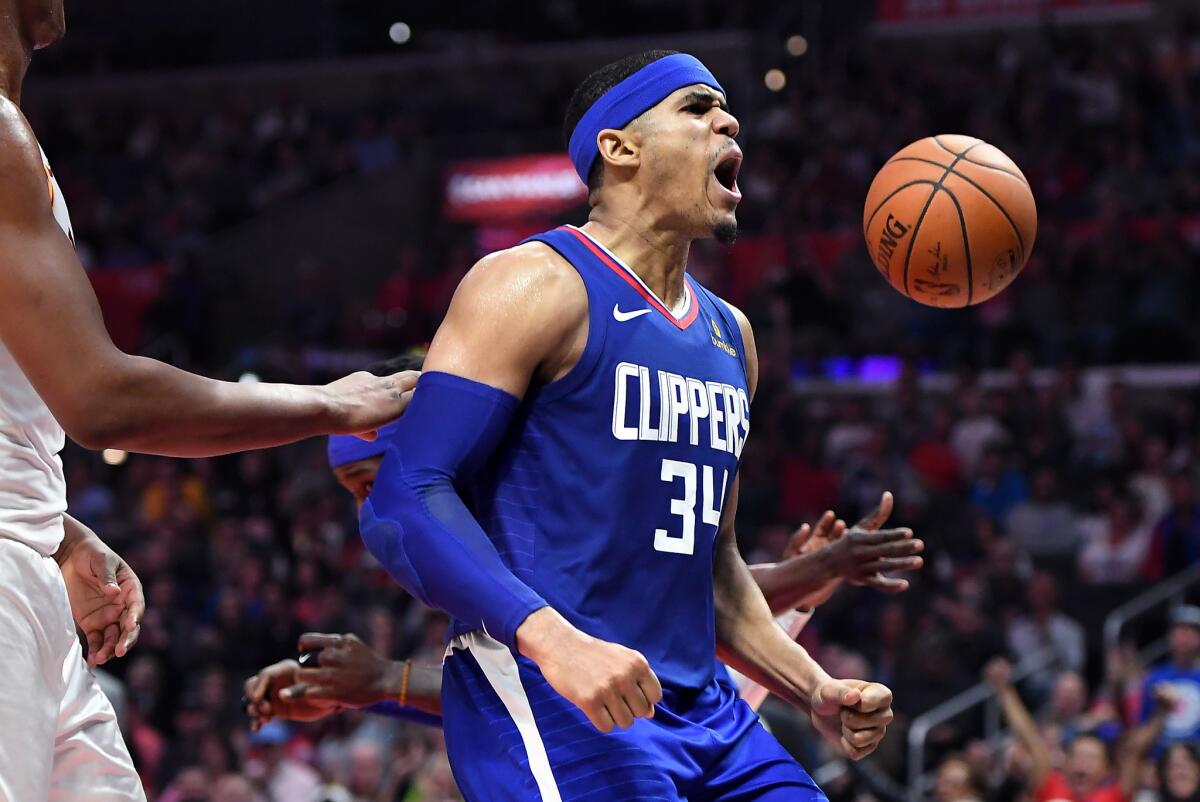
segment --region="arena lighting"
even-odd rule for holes
[[[786,48],[789,55],[796,57],[804,56],[808,49],[808,43],[805,37],[797,34],[788,37],[786,41]]]
[[[124,463],[128,456],[128,452],[118,449],[109,448],[102,451],[102,458],[105,464],[112,466],[118,466]]]
[[[261,381],[260,377],[256,374],[252,372],[245,372],[238,379],[239,383],[257,383]]]
[[[764,82],[767,88],[773,92],[780,92],[786,85],[786,77],[783,71],[777,68],[772,68],[765,73]]]
[[[411,38],[411,29],[409,25],[403,22],[396,22],[391,25],[389,29],[389,38],[396,44],[406,44]]]

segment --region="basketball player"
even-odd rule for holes
[[[0,639],[6,650],[0,664],[0,707],[9,723],[0,734],[0,799],[5,802],[145,800],[111,707],[84,663],[72,617],[99,647],[92,662],[125,652],[135,641],[141,609],[141,589],[131,571],[87,529],[65,516],[66,494],[60,457],[65,433],[89,448],[110,447],[175,456],[201,456],[276,445],[319,434],[370,432],[400,414],[415,376],[378,378],[362,372],[324,387],[226,383],[201,378],[152,360],[129,356],[116,349],[106,333],[95,296],[74,252],[69,215],[56,180],[20,109],[21,87],[33,50],[54,43],[64,32],[63,0],[0,0],[0,293],[0,583],[6,591],[0,606]]]
[[[246,709],[255,730],[274,717],[302,721],[316,720],[348,706],[440,727],[441,667],[409,660],[393,661],[379,655],[354,634],[305,633],[298,642],[299,652],[318,651],[312,664],[304,668],[295,658],[278,661],[245,680]],[[874,586],[889,592],[907,590],[908,581],[883,575],[920,569],[923,544],[906,529],[879,529],[892,512],[892,495],[885,492],[878,507],[851,529],[829,510],[814,525],[804,524],[794,533],[781,563],[749,566],[775,615],[786,616],[790,636],[796,637],[816,606],[824,602],[843,581]],[[369,442],[349,436],[335,435],[328,438],[328,460],[335,477],[360,507],[369,495],[394,424],[382,429],[377,440]],[[420,357],[404,357],[366,368],[376,374],[421,369]],[[765,688],[745,680],[738,691],[755,711],[765,699]]]
[[[891,691],[878,683],[830,677],[776,624],[736,545],[737,467],[748,429],[758,367],[751,328],[745,317],[685,275],[690,243],[706,236],[729,242],[736,236],[738,125],[714,76],[694,57],[658,51],[623,59],[590,75],[572,97],[565,127],[576,171],[589,185],[591,213],[586,226],[558,228],[480,261],[461,282],[429,351],[413,402],[399,423],[359,522],[365,543],[394,577],[421,601],[449,612],[455,619],[443,673],[443,717],[448,750],[459,787],[470,800],[825,800],[825,796],[761,725],[713,658],[715,651],[732,667],[810,714],[815,727],[840,753],[856,759],[874,751],[891,719]]]

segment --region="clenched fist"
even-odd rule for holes
[[[847,679],[843,680],[830,680],[819,685],[811,698],[811,715],[814,726],[829,743],[845,756],[856,760],[868,755],[876,749],[884,736],[887,726],[893,719],[891,690],[883,685],[862,680]]]
[[[517,631],[518,647],[523,654],[537,664],[546,680],[558,693],[581,709],[591,722],[602,732],[631,727],[636,718],[653,717],[654,705],[662,699],[661,685],[642,654],[626,647],[594,638],[576,629],[552,609],[545,607],[531,614]]]

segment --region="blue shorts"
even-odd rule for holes
[[[452,643],[444,664],[442,698],[445,738],[454,775],[468,802],[600,802],[656,800],[667,802],[828,802],[825,796],[806,773],[762,726],[723,674],[700,692],[684,695],[666,689],[652,719],[640,719],[630,728],[605,734],[597,730],[576,706],[554,692],[533,663],[480,632],[459,636]]]

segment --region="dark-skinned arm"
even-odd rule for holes
[[[325,386],[221,382],[197,376],[155,360],[124,354],[111,342],[96,297],[71,242],[54,219],[40,149],[24,117],[12,103],[0,99],[0,337],[37,392],[72,439],[89,448],[115,448],[174,456],[203,456],[278,445],[320,434],[369,432],[400,415],[417,375],[380,378],[361,372]]]

